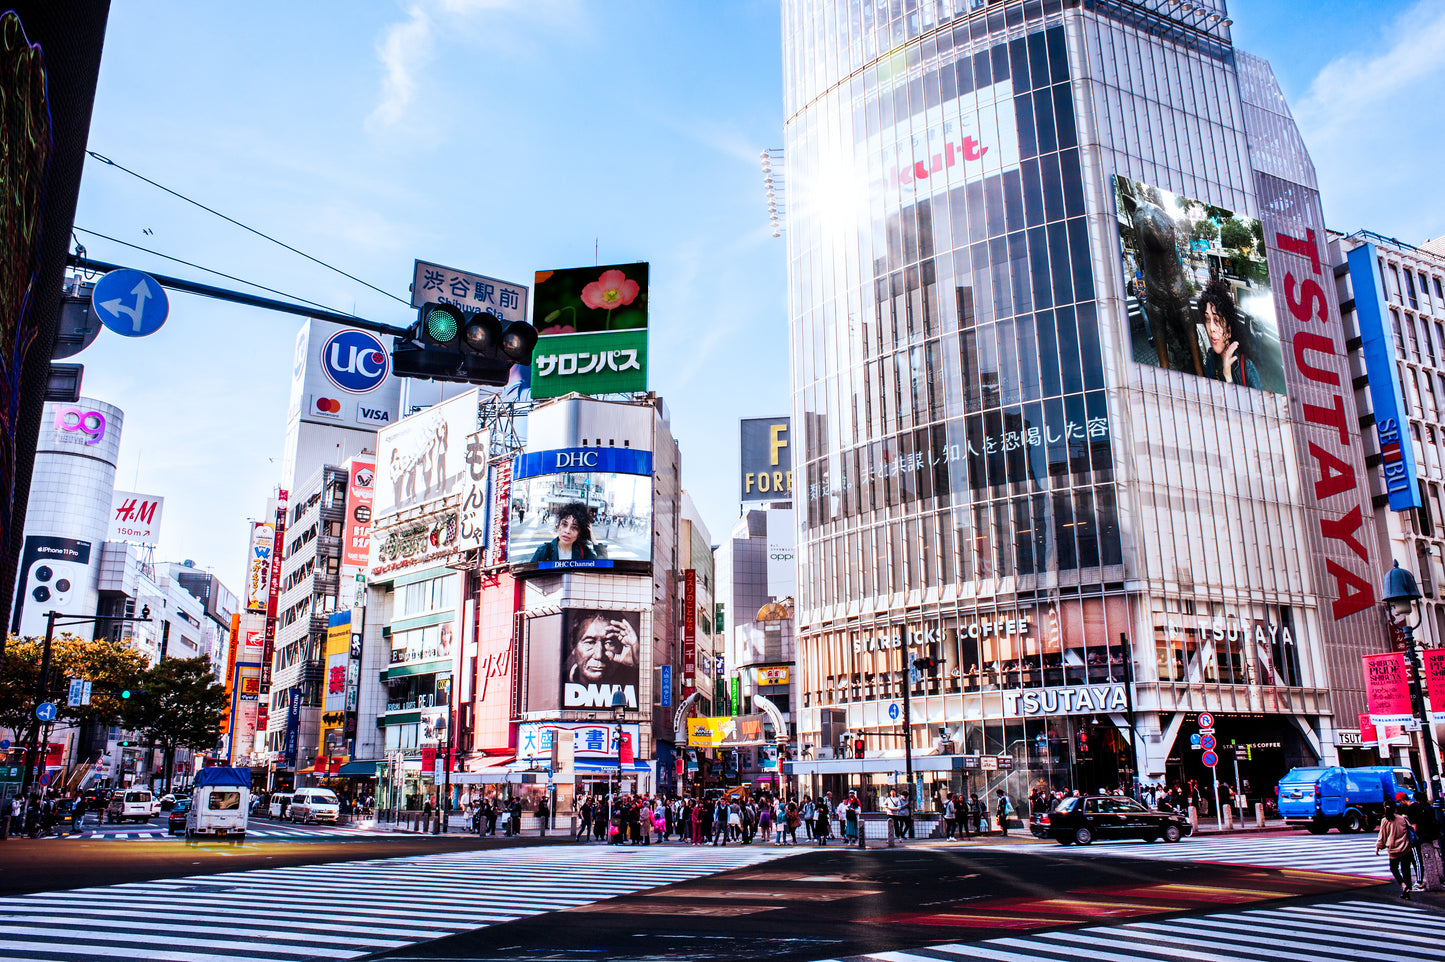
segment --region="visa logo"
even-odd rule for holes
[[[362,406],[358,406],[358,416],[360,420],[378,423],[389,423],[389,412],[385,409],[375,409]]]

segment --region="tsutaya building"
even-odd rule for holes
[[[1268,64],[1233,47],[1224,0],[1002,0],[924,0],[908,5],[786,0],[783,5],[790,304],[799,513],[798,776],[884,785],[900,765],[905,667],[920,655],[939,660],[910,690],[914,766],[927,782],[960,788],[973,770],[1015,792],[1210,779],[1197,746],[1199,711],[1214,714],[1222,778],[1262,790],[1292,765],[1334,760],[1338,729],[1354,728],[1363,690],[1359,656],[1387,644],[1374,587],[1381,573],[1354,397],[1313,167]],[[862,739],[865,762],[834,755]]]

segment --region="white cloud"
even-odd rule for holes
[[[377,54],[384,71],[381,99],[366,122],[369,130],[394,126],[405,117],[407,109],[414,99],[418,83],[417,74],[431,58],[434,48],[434,27],[430,15],[421,4],[414,4],[407,10],[408,20],[387,27],[377,45]]]
[[[1364,226],[1417,242],[1442,232],[1442,189],[1436,159],[1445,147],[1445,137],[1436,121],[1439,91],[1445,81],[1445,7],[1436,0],[1423,0],[1386,25],[1379,36],[1332,60],[1315,77],[1306,93],[1293,110],[1319,173],[1323,199],[1333,227],[1349,230]]]

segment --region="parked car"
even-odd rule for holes
[[[270,796],[267,813],[271,819],[280,819],[286,814],[293,796],[287,792],[277,792]]]
[[[191,806],[191,798],[183,797],[176,800],[170,810],[168,818],[168,834],[173,835],[183,833],[186,827],[187,814]]]
[[[1037,837],[1052,838],[1063,845],[1076,844],[1087,845],[1098,839],[1136,838],[1151,842],[1161,839],[1171,843],[1177,842],[1191,832],[1187,818],[1174,812],[1151,810],[1132,798],[1123,796],[1093,795],[1065,798],[1050,812],[1038,815],[1030,828]]]
[[[323,788],[304,788],[296,791],[292,798],[289,810],[289,816],[292,821],[309,823],[327,821],[334,823],[339,819],[339,801],[334,792]]]
[[[1358,768],[1326,767],[1308,767],[1292,769],[1278,784],[1278,806],[1280,815],[1291,825],[1305,827],[1311,834],[1323,834],[1333,827],[1344,833],[1355,833],[1374,829],[1382,817],[1385,802],[1403,790],[1413,796],[1417,788],[1415,776],[1409,769],[1390,766],[1370,766]]]
[[[115,794],[111,799],[106,810],[106,820],[114,824],[132,820],[139,822],[147,822],[157,811],[158,802],[150,791],[139,789],[130,789]]]
[[[159,804],[161,811],[169,811],[180,800],[189,798],[189,795],[184,793],[169,793],[160,797]]]

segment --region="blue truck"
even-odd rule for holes
[[[1333,827],[1344,833],[1356,833],[1374,829],[1380,821],[1386,801],[1393,801],[1397,792],[1403,791],[1413,797],[1418,785],[1410,769],[1393,766],[1372,766],[1357,768],[1327,767],[1306,767],[1292,769],[1278,784],[1278,811],[1287,824],[1304,826],[1311,834],[1323,834]]]

